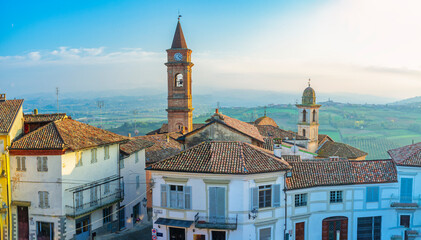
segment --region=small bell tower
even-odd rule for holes
[[[168,86],[168,108],[166,109],[168,113],[168,132],[189,132],[193,130],[192,111],[193,113],[194,108],[192,108],[192,83],[191,72],[193,64],[191,61],[191,56],[192,50],[188,49],[180,23],[180,16],[179,16],[171,48],[167,50],[167,63],[164,64],[167,66]]]
[[[298,134],[304,136],[309,139],[308,146],[307,144],[307,149],[312,152],[316,152],[318,148],[318,138],[319,116],[319,109],[322,105],[316,104],[316,97],[314,89],[310,85],[310,80],[309,78],[308,87],[304,91],[302,97],[302,104],[296,104],[299,111],[299,117],[297,125],[298,127]]]

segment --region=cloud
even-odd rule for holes
[[[30,52],[28,55],[29,59],[35,61],[37,61],[41,59],[41,57],[40,52]]]

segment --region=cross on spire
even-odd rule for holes
[[[311,79],[309,77],[308,84],[309,88],[310,87],[310,83]]]
[[[180,13],[179,9],[178,12],[178,21],[180,21],[180,19],[182,16]]]

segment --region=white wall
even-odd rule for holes
[[[145,160],[145,151],[144,149],[137,152],[139,161],[136,164],[135,157],[136,153],[131,154],[130,156],[122,160],[124,163],[124,167],[120,171],[121,176],[123,177],[124,185],[124,199],[119,205],[125,207],[125,228],[132,228],[135,220],[132,217],[133,212],[133,208],[136,204],[140,203],[140,217],[143,221],[147,221],[147,212],[146,207],[143,207],[142,201],[146,196],[146,183]],[[139,176],[140,181],[140,185],[138,189],[136,187],[136,176]]]

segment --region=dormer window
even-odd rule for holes
[[[181,74],[177,74],[175,77],[175,83],[176,87],[183,87],[183,75]]]

